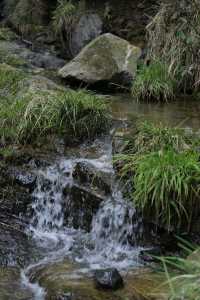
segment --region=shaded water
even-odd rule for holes
[[[128,119],[144,119],[152,121],[156,123],[162,122],[167,125],[174,126],[180,125],[186,127],[190,127],[196,130],[200,130],[200,100],[191,99],[191,97],[183,97],[175,100],[168,103],[156,103],[138,102],[129,96],[131,95],[121,94],[123,95],[118,95],[112,98],[112,108],[113,116],[117,119],[127,120]]]

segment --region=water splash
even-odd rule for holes
[[[22,272],[22,283],[32,291],[36,300],[43,300],[45,296],[45,291],[37,284],[29,282],[29,272],[38,266],[62,260],[67,256],[78,263],[79,267],[79,276],[84,276],[85,272],[95,269],[113,266],[121,270],[138,265],[138,255],[140,250],[136,245],[137,236],[141,229],[140,223],[138,221],[134,207],[123,198],[116,182],[112,187],[112,192],[102,204],[93,219],[91,232],[87,233],[73,228],[64,226],[64,209],[69,209],[64,201],[63,190],[66,185],[70,187],[74,184],[73,173],[76,164],[80,162],[88,163],[94,166],[98,173],[99,170],[109,173],[112,177],[114,173],[112,162],[112,151],[111,147],[107,147],[105,152],[98,158],[93,159],[83,158],[61,159],[53,165],[45,169],[38,171],[37,187],[33,193],[35,200],[31,207],[32,217],[28,231],[33,237],[41,248],[44,256],[38,263],[31,265]],[[131,238],[135,244],[129,242]],[[76,277],[78,274],[70,274]]]

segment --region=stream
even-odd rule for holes
[[[31,204],[29,222],[26,226],[25,232],[32,244],[31,249],[27,247],[27,255],[34,256],[34,260],[18,270],[11,265],[1,270],[0,281],[0,300],[28,300],[73,299],[74,293],[76,299],[126,299],[141,299],[133,297],[137,290],[151,289],[154,283],[148,278],[145,282],[145,269],[143,263],[139,257],[140,252],[143,248],[138,243],[143,231],[142,220],[137,215],[133,205],[123,198],[121,186],[115,177],[112,161],[112,138],[109,136],[100,138],[90,144],[84,144],[66,154],[62,154],[49,165],[37,168],[37,182],[32,194],[34,200]],[[200,103],[183,100],[181,107],[179,101],[169,104],[139,104],[129,99],[124,95],[112,97],[113,117],[125,124],[129,120],[135,117],[148,119],[158,122],[162,121],[173,125],[182,124],[186,127],[198,130],[200,126],[199,114],[200,108]],[[109,186],[109,191],[102,191],[98,189],[94,191],[95,199],[101,199],[98,207],[92,217],[89,231],[84,229],[85,214],[87,214],[82,206],[76,208],[76,214],[72,216],[73,205],[77,195],[73,196],[71,192],[77,185],[75,171],[78,165],[90,166],[96,174],[100,174],[104,178],[108,178]],[[115,267],[127,281],[125,287],[122,291],[108,293],[96,290],[93,283],[94,270]],[[90,182],[86,187],[78,192],[86,195],[91,184]],[[144,271],[138,283],[136,273]],[[88,201],[86,197],[82,196],[83,200]],[[83,226],[76,226],[77,222]]]

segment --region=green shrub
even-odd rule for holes
[[[0,108],[0,133],[1,137],[4,141],[26,143],[35,141],[38,137],[53,133],[63,135],[70,140],[73,139],[84,140],[82,139],[92,138],[96,135],[106,130],[108,126],[110,118],[107,106],[103,100],[95,95],[85,91],[75,91],[69,90],[65,92],[61,91],[31,91],[16,99],[11,105],[7,102],[3,102]]]
[[[132,91],[132,95],[138,100],[147,100],[166,101],[166,102],[174,98],[174,93],[175,81],[172,77],[168,72],[168,68],[167,65],[159,61],[153,61],[149,66],[143,65],[138,71],[135,81],[133,83]]]

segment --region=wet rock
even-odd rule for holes
[[[94,215],[98,210],[101,202],[106,199],[94,191],[90,190],[85,187],[74,184],[72,187],[67,186],[63,191],[64,199],[65,219],[65,223],[72,226],[76,229],[80,228],[90,232],[91,228],[92,220]]]
[[[64,66],[65,62],[66,61],[62,59],[57,57],[53,54],[48,51],[44,52],[35,52],[29,49],[25,46],[25,44],[15,41],[10,41],[0,40],[0,59],[9,64],[13,64],[18,66],[22,66],[22,67],[26,66],[30,68],[32,67],[43,68],[51,70],[55,70]]]
[[[34,244],[30,239],[23,231],[24,229],[24,225],[19,223],[17,219],[2,218],[1,215],[0,232],[0,266],[5,267],[12,266],[16,266],[23,267],[30,263],[30,262],[34,262],[37,250]]]
[[[66,61],[62,59],[55,56],[48,52],[40,53],[34,52],[27,49],[23,49],[23,51],[20,55],[20,57],[29,62],[30,64],[39,68],[51,69],[55,70],[64,66],[65,62]]]
[[[27,171],[14,168],[10,168],[7,174],[10,178],[13,184],[17,184],[21,186],[29,189],[32,190],[34,189],[36,184],[37,178],[37,176],[36,175],[32,173]]]
[[[103,195],[109,194],[111,191],[112,180],[112,176],[113,174],[96,169],[93,165],[87,162],[78,162],[75,167],[73,174],[73,176],[77,183],[81,185],[83,184],[91,188],[99,193]]]
[[[85,83],[90,85],[94,85],[100,83],[105,83],[123,85],[130,85],[135,75],[137,68],[137,62],[141,54],[141,50],[139,48],[132,45],[128,42],[114,35],[108,33],[102,35],[94,40],[90,43],[70,62],[61,69],[59,70],[59,74],[62,78],[67,79],[73,81],[81,81]]]
[[[81,50],[81,49],[94,39],[98,37],[102,32],[103,27],[103,23],[99,15],[92,13],[87,13],[89,14],[84,14],[79,20],[74,29],[72,33],[70,48],[73,56],[77,55]]]
[[[94,278],[96,287],[99,288],[105,289],[116,290],[123,287],[123,280],[117,269],[111,268],[109,269],[101,270],[97,270],[95,273]]]

